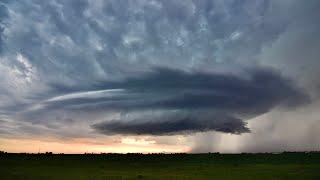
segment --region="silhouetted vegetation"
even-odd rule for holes
[[[320,153],[316,152],[294,152],[272,153],[261,153],[253,154],[249,153],[235,154],[206,153],[204,154],[188,154],[184,153],[166,154],[161,153],[153,154],[127,153],[129,154],[102,153],[100,154],[54,154],[50,152],[35,154],[18,153],[20,154],[6,153],[2,151],[0,154],[0,179],[214,179],[251,179],[320,179]]]

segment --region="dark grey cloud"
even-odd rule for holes
[[[79,108],[101,108],[117,110],[128,109],[151,109],[155,108],[164,109],[194,109],[209,108],[233,110],[237,112],[245,111],[260,114],[268,111],[272,108],[279,105],[291,107],[302,104],[309,101],[308,96],[301,91],[292,81],[284,77],[278,72],[271,69],[262,68],[252,69],[248,69],[243,75],[237,74],[206,73],[202,72],[186,72],[181,70],[162,68],[156,68],[150,72],[143,73],[134,77],[129,77],[123,80],[115,82],[98,82],[90,89],[82,90],[82,92],[66,94],[43,102],[44,108],[67,108],[75,105]],[[62,86],[58,89],[64,89]]]
[[[261,68],[247,69],[240,74],[229,74],[209,72],[188,72],[175,69],[159,68],[117,81],[101,82],[95,82],[96,85],[84,91],[77,91],[49,98],[37,103],[18,114],[21,119],[28,119],[34,122],[41,123],[43,117],[50,116],[57,114],[62,111],[71,112],[86,112],[91,114],[95,114],[101,112],[125,112],[128,114],[137,114],[134,118],[121,117],[115,120],[101,123],[91,126],[101,132],[115,134],[115,133],[132,134],[175,134],[184,133],[188,131],[193,132],[214,130],[219,131],[238,134],[248,131],[242,119],[249,119],[267,112],[276,107],[282,107],[291,108],[310,102],[309,97],[290,80],[284,77],[278,72],[272,69],[259,67]],[[160,111],[160,117],[155,116],[153,113],[145,115],[144,112]],[[176,110],[184,112],[169,116],[167,115]],[[64,91],[69,88],[58,87]]]
[[[149,73],[145,73],[137,77],[131,77],[119,82],[102,83],[102,85],[97,85],[96,88],[104,88],[99,90],[88,91],[80,93],[66,95],[47,100],[41,105],[45,108],[31,112],[32,115],[52,109],[66,109],[84,111],[129,111],[163,110],[164,114],[159,118],[165,121],[153,121],[155,117],[149,116],[149,121],[145,119],[142,114],[139,118],[128,121],[120,120],[102,123],[93,127],[103,132],[131,134],[156,134],[177,133],[185,131],[205,131],[214,130],[233,133],[247,132],[244,123],[237,122],[240,120],[232,116],[250,118],[265,113],[278,106],[293,107],[309,102],[309,97],[296,87],[293,82],[281,76],[281,74],[269,69],[261,69],[248,70],[243,78],[238,75],[195,72],[191,73],[172,69],[158,68]],[[177,115],[169,118],[165,116],[172,110],[187,110],[191,112],[201,110],[206,113],[216,111],[219,115],[214,114],[204,118],[200,115],[193,117],[187,117],[183,118]],[[221,119],[223,119],[222,123],[215,123]]]
[[[135,135],[164,135],[185,134],[197,132],[216,131],[227,133],[239,134],[247,132],[250,132],[245,123],[241,119],[237,119],[233,117],[229,117],[221,114],[200,114],[186,115],[178,113],[170,116],[166,114],[159,117],[139,117],[142,119],[136,119],[128,121],[122,121],[116,120],[105,122],[99,123],[92,126],[100,132],[106,134],[112,135],[112,134]],[[201,113],[207,113],[206,111]]]

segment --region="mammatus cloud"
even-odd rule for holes
[[[3,19],[7,17],[7,10],[5,6],[0,1],[0,55],[3,49],[3,36],[4,26],[2,18]]]

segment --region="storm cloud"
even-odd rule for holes
[[[116,111],[130,113],[137,113],[148,111],[162,111],[156,116],[152,113],[146,114],[142,113],[137,117],[133,119],[120,119],[98,124],[91,126],[103,133],[136,134],[149,134],[153,135],[166,134],[174,134],[186,131],[192,132],[213,130],[239,134],[243,132],[249,132],[241,118],[248,119],[267,112],[276,107],[281,107],[292,108],[309,102],[309,97],[290,80],[281,76],[281,74],[271,69],[263,68],[249,69],[241,74],[230,74],[195,72],[187,72],[178,70],[163,68],[157,68],[150,72],[143,73],[134,77],[129,77],[121,81],[113,82],[104,82],[94,87],[100,89],[88,91],[66,94],[62,96],[53,97],[44,101],[25,113],[24,116],[30,115],[34,120],[37,115],[47,111],[63,109],[71,111],[84,111],[88,112],[105,111],[113,112]],[[169,116],[172,111],[178,111]],[[185,111],[190,113],[181,113],[180,111]],[[110,89],[101,89],[106,87]]]
[[[159,117],[150,116],[145,117],[141,117],[141,119],[136,119],[128,121],[121,121],[117,120],[95,124],[93,127],[102,133],[108,134],[141,135],[166,135],[185,134],[199,132],[213,131],[217,131],[227,133],[242,134],[240,133],[250,132],[248,128],[246,127],[246,123],[239,119],[220,114],[208,114],[208,112],[199,112],[192,115],[188,114],[188,115],[181,113],[174,113],[174,115],[167,115],[171,113],[167,113]]]
[[[86,108],[102,108],[118,110],[127,109],[129,110],[134,109],[194,109],[209,108],[234,110],[236,112],[242,112],[263,113],[278,105],[290,107],[298,105],[308,101],[308,97],[296,86],[292,80],[282,77],[280,73],[270,69],[262,68],[252,69],[242,74],[225,74],[217,73],[187,72],[175,69],[157,68],[150,72],[141,74],[136,77],[129,77],[124,80],[116,82],[104,82],[94,86],[94,90],[85,91],[74,93],[66,94],[62,96],[53,97],[40,104],[47,108],[63,107]],[[97,103],[99,107],[96,107]]]
[[[320,39],[316,38],[320,32],[319,17],[320,2],[316,0],[305,1],[297,0],[284,1],[272,0],[243,1],[231,0],[171,0],[135,0],[53,0],[49,2],[40,0],[20,0],[16,1],[0,0],[0,125],[1,137],[31,137],[35,138],[47,135],[63,138],[98,137],[109,137],[125,135],[162,136],[168,135],[176,142],[180,134],[194,136],[204,133],[204,142],[210,139],[206,132],[228,135],[235,134],[240,137],[252,136],[237,150],[275,149],[296,135],[291,135],[282,141],[270,138],[269,134],[277,134],[283,138],[284,129],[294,129],[301,141],[316,145],[312,138],[316,133],[309,136],[301,129],[319,124],[319,118],[312,115],[319,109],[320,86],[319,75]],[[260,133],[255,133],[258,127],[264,128],[263,121],[258,120],[265,116],[271,117],[268,120],[270,127],[278,126],[277,132],[268,129]],[[277,112],[300,112],[302,113],[287,113],[285,117],[271,115]],[[208,147],[199,144],[196,151],[209,151]],[[267,147],[255,147],[263,139]],[[210,147],[220,148],[215,142],[210,142]],[[303,110],[309,108],[313,110],[305,114]],[[261,125],[253,126],[253,121]],[[187,141],[195,141],[190,137]]]

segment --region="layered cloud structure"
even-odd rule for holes
[[[320,82],[318,78],[320,42],[316,35],[320,32],[320,26],[318,22],[320,3],[313,0],[306,2],[296,0],[288,1],[264,0],[255,1],[211,0],[196,1],[188,0],[167,1],[163,0],[139,1],[119,0],[75,0],[61,1],[20,0],[10,1],[0,1],[0,135],[4,138],[36,137],[47,136],[61,138],[91,138],[103,136],[171,136],[171,138],[211,131],[240,135],[253,136],[255,130],[248,126],[251,120],[277,112],[299,112],[303,109],[316,109],[318,105]],[[296,116],[289,115],[283,119],[295,119]],[[269,122],[276,125],[278,121],[272,118]],[[265,132],[254,137],[267,137]],[[303,119],[311,119],[309,112]],[[306,121],[303,126],[310,127],[310,123]],[[285,127],[294,127],[295,122]],[[278,144],[286,143],[287,139]],[[310,144],[317,145],[313,140]]]

